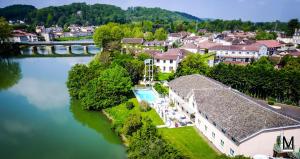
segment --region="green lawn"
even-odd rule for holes
[[[121,104],[117,106],[105,109],[105,112],[109,114],[114,120],[114,124],[116,124],[118,125],[123,123],[129,115],[129,114],[134,113],[141,113],[142,116],[145,117],[147,116],[148,117],[152,120],[154,125],[162,125],[164,124],[162,120],[159,116],[154,109],[149,110],[151,111],[146,112],[142,112],[140,111],[138,102],[136,98],[132,98],[134,99],[130,99],[134,104],[135,107],[133,109],[129,110],[126,108],[125,104]]]
[[[180,128],[159,128],[158,130],[164,139],[168,140],[174,147],[181,151],[184,155],[189,157],[192,159],[215,159],[218,155],[206,142],[196,131],[193,127],[182,127]]]
[[[158,79],[159,81],[163,81],[168,80],[168,79],[171,74],[172,73],[163,73],[159,72],[158,75]]]

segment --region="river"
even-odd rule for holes
[[[1,60],[0,69],[0,150],[1,158],[6,159],[79,159],[87,158],[88,159],[121,159],[126,158],[126,151],[119,138],[110,128],[110,123],[103,115],[98,112],[90,112],[82,110],[80,104],[75,101],[71,101],[65,84],[67,79],[68,71],[73,64],[80,63],[87,63],[92,57],[67,57],[63,58],[29,58],[6,60]]]

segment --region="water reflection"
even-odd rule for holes
[[[21,78],[22,77],[21,73],[21,69],[20,68],[19,63],[16,62],[9,59],[1,59],[0,57],[0,91],[3,90],[7,89],[18,83],[18,82]]]
[[[105,139],[111,143],[117,144],[121,144],[120,140],[118,138],[111,129],[109,122],[105,116],[99,112],[95,112],[87,111],[83,110],[81,106],[79,101],[73,100],[71,100],[71,103],[70,110],[72,113],[74,118],[78,121],[85,126],[86,126],[95,130],[102,135]]]
[[[23,78],[19,83],[10,89],[10,91],[16,94],[24,96],[28,101],[31,104],[37,108],[41,110],[45,110],[58,108],[66,106],[68,103],[68,93],[65,87],[64,83],[59,82],[59,83],[34,78],[30,78],[28,76],[27,78]]]

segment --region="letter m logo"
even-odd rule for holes
[[[293,135],[289,141],[289,143],[285,137],[284,135],[283,138],[283,150],[294,150],[294,138]]]

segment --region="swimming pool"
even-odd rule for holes
[[[156,100],[157,96],[155,94],[152,89],[136,89],[135,91],[134,89],[135,97],[136,95],[138,101],[142,101],[143,100],[149,102],[147,103],[152,103]]]

